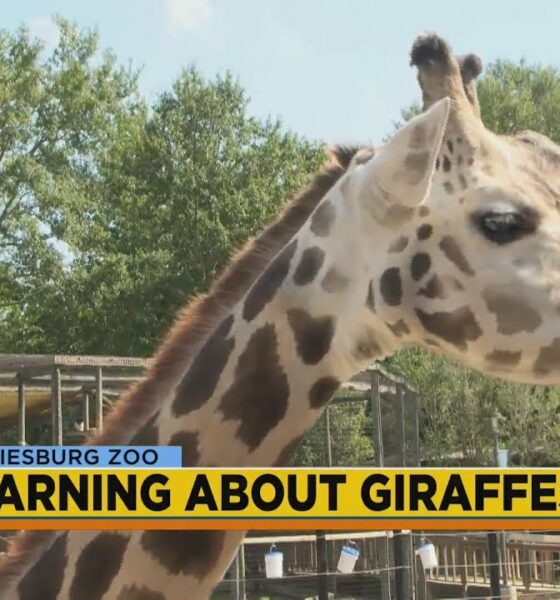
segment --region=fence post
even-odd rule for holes
[[[371,411],[374,425],[373,438],[375,453],[374,459],[379,467],[384,467],[383,435],[381,401],[379,379],[380,375],[378,370],[371,370],[371,385],[370,389],[371,395]],[[391,600],[391,584],[390,565],[389,558],[390,554],[389,547],[389,539],[387,533],[381,543],[380,553],[381,577],[381,600]]]
[[[18,392],[17,403],[17,409],[18,417],[17,421],[18,431],[18,445],[26,445],[26,408],[24,384],[24,380],[22,374],[18,372],[17,377]]]
[[[490,578],[491,594],[493,598],[501,599],[500,578],[500,560],[497,535],[496,532],[489,532],[487,535]]]
[[[102,368],[98,367],[96,371],[96,428],[99,433],[102,429],[103,425],[103,375]]]
[[[330,414],[329,405],[326,406],[325,413],[326,430],[327,452],[327,463],[328,467],[332,467],[332,444],[331,440],[330,419]]]
[[[316,552],[318,580],[318,600],[328,600],[328,552],[325,531],[320,530],[316,532]],[[332,450],[330,424],[330,413],[328,404],[325,411],[325,422],[327,449],[327,466],[332,468]]]
[[[395,576],[396,600],[409,600],[412,596],[412,591],[410,585],[409,543],[409,540],[405,540],[405,533],[401,530],[395,530],[393,538],[393,548],[395,571]],[[400,461],[401,466],[406,466],[406,438],[405,419],[404,400],[405,398],[404,387],[400,382],[396,384],[400,423],[398,429],[399,433]]]
[[[318,577],[318,600],[328,600],[328,568],[327,545],[324,531],[317,531],[316,538],[317,567]]]
[[[90,421],[89,398],[89,391],[84,391],[82,399],[82,418],[84,425],[84,432],[88,432],[90,428]]]
[[[232,564],[230,568],[230,576],[232,580],[230,588],[230,596],[231,600],[240,600],[240,591],[239,562],[239,550],[236,554]]]
[[[53,371],[51,377],[52,394],[51,401],[51,414],[52,436],[52,445],[63,445],[62,416],[62,401],[61,378],[61,370],[57,366]]]
[[[242,543],[239,549],[239,554],[238,552],[239,560],[240,586],[240,600],[246,600],[246,574],[245,551],[245,545],[246,544]]]

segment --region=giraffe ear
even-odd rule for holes
[[[379,151],[371,165],[374,186],[379,188],[382,197],[388,201],[410,207],[421,205],[429,194],[438,156],[440,152],[450,112],[450,98],[445,98],[433,104],[430,109],[412,119],[399,129],[384,147]]]

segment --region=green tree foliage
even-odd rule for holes
[[[137,110],[136,74],[117,66],[111,52],[97,53],[97,35],[93,32],[81,32],[68,22],[58,18],[60,42],[51,54],[45,57],[41,43],[31,38],[24,27],[15,33],[0,30],[0,349],[6,351],[56,349],[50,341],[52,332],[63,323],[64,301],[61,293],[68,278],[65,262],[69,257],[70,248],[63,244],[73,241],[75,228],[88,207],[87,188],[96,175],[96,157],[115,135],[116,123]],[[62,319],[49,320],[52,314],[44,308],[58,306]]]
[[[164,93],[149,108],[138,95],[136,74],[119,67],[110,53],[99,54],[97,36],[60,20],[61,42],[48,58],[42,58],[40,46],[24,31],[0,33],[0,121],[0,230],[3,253],[0,274],[3,280],[0,302],[1,350],[15,352],[55,352],[149,355],[186,298],[205,289],[235,249],[264,226],[324,159],[322,148],[283,130],[279,122],[254,120],[247,112],[248,99],[243,89],[229,74],[206,82],[193,66],[183,72],[169,91]]]
[[[560,105],[560,71],[554,68],[528,64],[524,61],[517,63],[506,61],[498,61],[489,65],[477,86],[483,121],[488,128],[500,134],[512,134],[527,129],[549,136],[555,143],[560,143],[560,120],[557,109]]]
[[[368,398],[361,395],[350,401],[333,402],[329,405],[328,412],[329,425],[327,429],[327,418],[326,411],[310,430],[301,444],[292,457],[291,464],[297,466],[329,466],[329,457],[327,431],[330,431],[331,461],[332,466],[346,466],[372,464],[374,455],[372,433],[372,420],[368,408]]]
[[[560,428],[558,424],[560,411],[560,393],[557,389],[518,385],[491,378],[461,367],[444,357],[416,349],[402,352],[387,361],[391,369],[403,375],[419,390],[421,399],[421,427],[424,459],[437,464],[449,464],[461,461],[471,465],[493,463],[490,419],[496,407],[505,418],[501,423],[501,443],[510,449],[515,463],[529,465],[549,463],[559,464],[560,459]],[[489,129],[501,134],[513,134],[528,128],[548,136],[556,143],[560,143],[560,73],[557,69],[506,61],[498,61],[488,66],[477,87],[483,122]],[[420,106],[415,104],[402,111],[402,118],[405,122],[420,111]]]

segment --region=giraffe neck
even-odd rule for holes
[[[343,185],[334,187],[300,231],[275,258],[245,296],[217,327],[178,385],[157,419],[160,444],[182,445],[185,466],[263,466],[277,464],[314,422],[339,385],[367,363],[395,348],[395,337],[374,311],[375,263],[375,246],[384,235],[381,228],[372,232],[373,219],[363,213],[359,205],[347,199]]]

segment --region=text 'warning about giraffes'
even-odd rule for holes
[[[97,529],[148,528],[308,529],[313,528],[346,529],[367,527],[371,529],[396,528],[433,529],[454,527],[507,529],[551,528],[551,521],[558,518],[560,497],[559,471],[552,469],[288,469],[189,469],[180,467],[180,457],[173,454],[153,457],[145,448],[136,449],[127,458],[106,448],[91,465],[78,459],[73,466],[56,466],[56,456],[51,455],[44,468],[30,468],[25,465],[23,450],[12,457],[19,466],[0,458],[4,468],[0,475],[0,520],[4,529],[37,528],[93,528]]]

